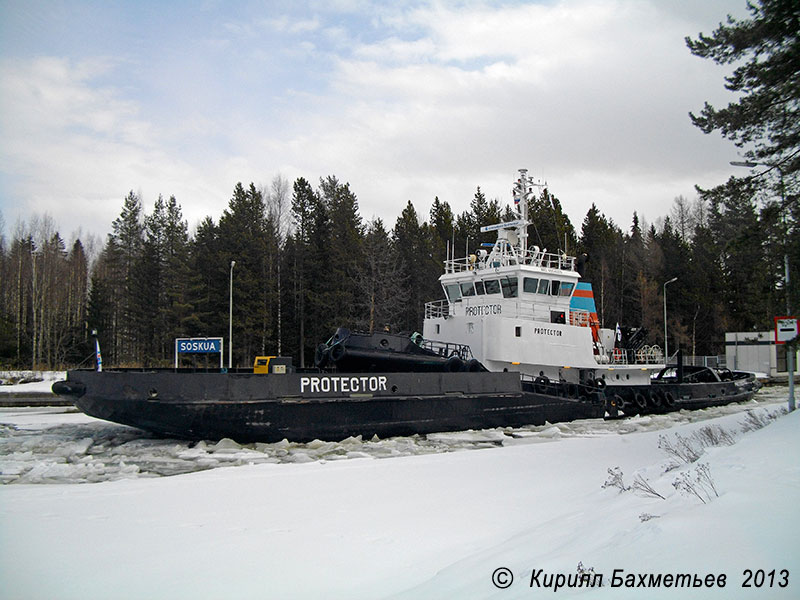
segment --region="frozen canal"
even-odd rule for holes
[[[301,444],[284,441],[278,443],[241,445],[227,439],[216,442],[194,442],[159,438],[140,430],[95,419],[68,407],[32,408],[0,408],[0,484],[90,483],[131,478],[161,477],[222,467],[271,463],[300,463],[366,458],[383,458],[440,453],[524,444],[553,442],[565,438],[602,436],[659,430],[686,423],[746,412],[754,407],[785,408],[787,387],[769,387],[761,390],[751,402],[697,411],[682,411],[665,415],[635,417],[618,421],[587,420],[551,425],[495,429],[366,440],[351,438],[340,441],[316,441]]]

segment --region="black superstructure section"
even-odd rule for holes
[[[421,334],[403,335],[382,332],[370,334],[353,332],[341,326],[327,342],[319,345],[315,353],[315,365],[321,369],[335,369],[339,371],[355,373],[368,372],[452,372],[467,371],[476,372],[487,370],[474,358],[468,346],[427,341],[423,340]]]

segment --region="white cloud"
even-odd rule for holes
[[[424,217],[434,196],[450,202],[457,213],[465,209],[477,186],[506,203],[510,184],[519,166],[547,179],[578,228],[592,201],[624,227],[635,209],[652,221],[666,213],[674,195],[694,196],[693,183],[710,185],[725,178],[724,167],[735,153],[732,145],[693,129],[686,113],[724,97],[721,71],[688,53],[683,36],[713,29],[717,21],[692,20],[691,6],[618,0],[536,4],[430,3],[388,6],[350,2],[309,4],[303,15],[284,16],[266,11],[262,19],[233,14],[201,39],[218,41],[186,46],[178,34],[171,45],[146,37],[157,49],[157,65],[127,46],[102,55],[123,58],[4,58],[2,64],[2,165],[5,194],[27,204],[17,214],[49,211],[65,233],[79,226],[105,234],[129,189],[142,190],[148,204],[159,194],[176,195],[192,225],[208,214],[218,219],[236,181],[265,183],[276,173],[312,181],[331,173],[352,184],[366,219],[375,214],[391,226],[408,199]],[[17,218],[5,199],[2,208],[7,224]]]
[[[28,60],[4,60],[0,68],[3,110],[0,125],[4,142],[0,154],[6,178],[12,181],[3,200],[8,220],[27,219],[33,212],[51,214],[64,235],[81,227],[87,231],[106,233],[121,207],[123,198],[129,189],[143,189],[150,204],[160,194],[198,194],[202,203],[207,203],[208,190],[206,185],[197,185],[197,168],[169,155],[151,124],[141,118],[138,103],[122,98],[119,90],[95,85],[95,80],[107,74],[112,67],[107,63],[94,61],[74,63],[64,59],[39,58]]]
[[[318,133],[313,140],[306,137],[305,164],[318,164],[348,180],[362,197],[362,208],[393,220],[406,198],[426,204],[437,194],[463,211],[478,184],[506,202],[508,184],[518,166],[546,173],[555,192],[565,201],[578,225],[592,201],[624,225],[636,209],[652,218],[663,214],[675,195],[693,196],[693,183],[707,171],[726,163],[724,143],[702,135],[691,124],[686,114],[721,89],[721,74],[690,55],[683,45],[686,23],[649,4],[622,2],[572,2],[553,5],[519,5],[466,10],[439,4],[392,18],[395,31],[417,33],[408,40],[393,35],[356,47],[350,56],[340,57],[332,81],[334,96],[326,98],[328,111],[304,116],[309,128]]]

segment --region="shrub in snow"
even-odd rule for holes
[[[683,437],[676,432],[674,441],[666,435],[659,435],[658,447],[676,462],[676,466],[682,463],[695,463],[703,453],[703,448],[693,443],[691,439]]]
[[[785,415],[787,411],[786,408],[781,408],[774,411],[763,411],[759,412],[751,411],[747,411],[745,418],[741,425],[741,429],[743,433],[746,433],[760,429],[764,427],[781,416]]]
[[[709,425],[699,429],[686,438],[676,432],[674,441],[666,435],[659,435],[658,447],[675,461],[666,471],[672,470],[681,464],[691,464],[697,462],[704,452],[706,448],[733,445],[736,441],[728,431],[717,425]]]
[[[664,500],[665,498],[653,488],[647,480],[645,480],[641,474],[637,474],[634,479],[633,484],[631,488],[647,496],[660,498],[660,499]]]
[[[639,515],[639,518],[641,522],[645,522],[653,519],[660,518],[660,516],[658,515],[654,515],[647,513],[643,513]]]
[[[735,441],[728,431],[717,425],[712,425],[703,427],[695,432],[692,437],[696,439],[699,444],[704,448],[712,447],[727,446],[733,445]]]
[[[624,485],[623,474],[620,467],[616,467],[607,469],[609,477],[601,487],[604,489],[609,488],[617,488],[620,493],[627,491],[631,488]]]
[[[710,469],[707,463],[696,465],[691,471],[682,473],[673,481],[673,485],[682,495],[698,497],[704,504],[711,500],[719,495],[710,473]]]

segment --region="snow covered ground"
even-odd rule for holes
[[[48,395],[52,393],[51,387],[55,381],[65,379],[67,374],[63,371],[0,371],[0,394],[10,394],[14,393],[19,394],[33,395],[37,394]]]
[[[555,597],[608,598],[800,598],[800,523],[796,514],[800,490],[800,413],[784,416],[787,388],[762,389],[751,404],[609,422],[585,421],[550,426],[453,433],[380,440],[239,445],[227,439],[215,444],[156,439],[130,428],[99,421],[68,409],[0,409],[0,479],[0,551],[0,598],[498,598],[548,597],[556,581],[575,582],[579,563],[603,576],[603,588],[561,588]],[[612,588],[615,568],[627,575],[656,575],[726,576],[726,587]],[[752,587],[743,589],[747,569],[753,570]]]

